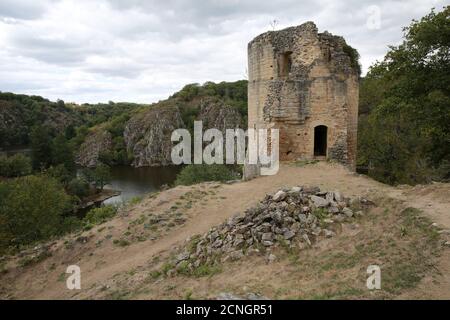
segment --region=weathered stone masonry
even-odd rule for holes
[[[251,41],[248,46],[249,81],[248,90],[248,128],[280,128],[280,160],[324,158],[334,159],[348,166],[354,171],[356,162],[356,151],[359,79],[359,74],[346,51],[346,44],[344,39],[326,32],[319,33],[314,23],[308,22],[299,26],[287,28],[280,31],[270,31],[260,35]]]

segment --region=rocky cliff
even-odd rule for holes
[[[162,102],[150,108],[146,111],[140,113],[131,118],[125,127],[124,138],[128,153],[133,155],[132,165],[138,167],[144,166],[165,165],[171,165],[171,155],[172,143],[170,139],[173,131],[179,128],[185,128],[185,124],[182,119],[180,109],[186,106],[174,104],[166,102]],[[195,107],[199,109],[199,114],[195,120],[203,121],[203,129],[216,128],[224,132],[228,128],[243,127],[243,120],[238,111],[218,99],[208,98],[203,100]]]
[[[112,138],[111,133],[106,130],[102,128],[97,128],[89,133],[84,142],[81,146],[77,154],[76,159],[76,164],[86,167],[94,167],[98,165],[100,155],[112,150]]]
[[[137,167],[159,165],[169,165],[171,162],[171,151],[172,147],[171,136],[172,132],[176,129],[185,127],[178,107],[170,106],[163,103],[151,107],[147,110],[136,115],[130,119],[125,128],[124,133],[124,138],[127,150],[133,155],[132,165]]]
[[[90,134],[79,150],[77,163],[84,166],[92,166],[97,164],[99,155],[109,151],[127,158],[126,163],[136,167],[147,166],[170,165],[172,145],[171,136],[173,131],[180,128],[193,129],[194,121],[203,121],[203,131],[212,128],[217,128],[225,134],[225,129],[246,128],[246,108],[247,98],[246,94],[247,86],[246,81],[239,81],[234,83],[207,83],[202,86],[195,84],[188,85],[184,88],[166,100],[161,101],[150,106],[146,106],[132,114],[126,112],[131,118],[125,120],[119,131],[115,120],[104,124],[105,129],[114,134],[111,138],[106,133],[94,132]]]
[[[212,128],[220,129],[225,135],[225,130],[228,129],[243,128],[244,126],[243,120],[241,114],[234,108],[220,100],[216,99],[209,98],[204,100],[200,102],[200,112],[197,120],[202,121],[204,130]]]

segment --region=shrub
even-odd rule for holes
[[[0,157],[0,176],[9,177],[18,177],[28,175],[32,173],[32,168],[31,159],[24,155],[19,153],[10,157]]]
[[[74,173],[69,171],[63,164],[59,164],[59,165],[49,167],[45,172],[48,176],[55,179],[65,186],[73,179],[74,175]]]
[[[89,193],[89,185],[85,180],[76,178],[70,181],[67,188],[69,193],[77,196],[80,198],[86,197]]]
[[[52,236],[60,233],[62,223],[64,214],[71,209],[70,198],[65,192],[61,185],[54,179],[44,176],[28,176],[0,183],[0,251],[14,245],[16,246],[29,244],[41,240],[47,239]]]
[[[90,183],[94,184],[97,189],[102,190],[103,190],[104,186],[109,183],[110,179],[111,179],[110,168],[109,166],[101,163],[94,169],[91,169],[87,168],[82,171],[82,176],[83,174],[84,179]]]
[[[112,205],[108,205],[93,209],[88,212],[83,220],[84,223],[94,225],[101,224],[109,220],[116,215],[117,211],[117,207]]]
[[[212,164],[212,165],[203,164],[201,165],[189,165],[182,169],[180,173],[177,176],[175,183],[177,185],[190,185],[202,182],[209,181],[223,181],[232,180],[238,178],[238,174],[225,165]]]

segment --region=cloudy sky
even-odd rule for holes
[[[188,83],[211,81],[231,81],[245,78],[247,59],[246,52],[247,44],[252,38],[265,31],[300,24],[306,21],[315,21],[320,31],[327,30],[332,33],[344,36],[349,44],[359,50],[364,73],[373,62],[382,58],[390,44],[398,44],[402,35],[401,27],[428,13],[433,6],[440,10],[449,0],[374,1],[370,0],[278,0],[208,0],[159,0],[0,0],[0,91],[40,95],[55,100],[59,98],[69,102],[91,102],[124,101],[148,103],[164,99]]]

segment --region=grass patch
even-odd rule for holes
[[[46,251],[45,251],[43,252],[42,252],[37,255],[25,257],[20,260],[19,259],[18,265],[21,267],[26,267],[38,263],[51,256],[51,253]]]
[[[124,247],[130,245],[130,242],[128,240],[122,239],[114,239],[113,241],[113,245],[114,244],[120,247]]]
[[[110,205],[106,205],[99,208],[96,208],[92,209],[88,212],[83,220],[84,225],[85,223],[85,228],[88,227],[92,228],[93,225],[96,225],[101,224],[111,219],[116,215],[118,210],[117,206]]]

